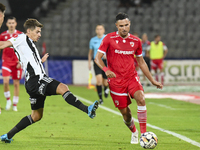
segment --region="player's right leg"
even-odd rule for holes
[[[108,82],[107,77],[104,71],[102,69],[101,75],[102,73],[103,82],[104,90],[104,94],[105,98],[107,98],[109,93]],[[107,66],[107,60],[105,59],[103,59],[104,64]]]
[[[18,80],[13,80],[14,87],[14,91],[13,102],[13,111],[17,111],[17,105],[19,101],[19,91],[20,81]]]
[[[0,137],[3,142],[7,143],[11,143],[12,139],[13,136],[17,133],[24,129],[28,126],[40,120],[41,120],[41,119],[43,115],[44,102],[46,97],[45,96],[41,96],[37,95],[36,97],[30,97],[30,100],[32,111],[31,115],[25,116],[25,117],[21,119],[21,121],[6,134],[5,134]]]
[[[99,75],[96,75],[96,86],[97,92],[99,99],[99,103],[102,104],[103,104],[102,91],[102,84],[103,80],[102,82],[103,79],[101,74],[97,74]]]
[[[123,117],[124,122],[128,128],[129,128],[132,133],[131,142],[131,144],[137,144],[138,142],[138,132],[136,128],[134,123],[134,119],[132,117],[130,108],[127,106],[132,103],[127,92],[127,88],[125,87],[117,87],[111,85],[111,84],[109,85],[110,89],[110,94],[116,107],[119,109]]]
[[[158,67],[160,71],[161,82],[163,86],[164,84],[164,77],[163,64],[163,59],[161,59],[160,58]]]
[[[9,83],[9,77],[11,76],[3,76],[3,80],[4,94],[5,97],[7,102],[6,103],[6,107],[5,108],[6,110],[10,110],[11,106],[11,99],[10,98],[11,94],[10,96]]]
[[[97,65],[94,61],[94,69],[96,80],[96,86],[97,92],[99,99],[99,103],[102,104],[103,104],[102,91],[102,86],[103,82],[102,71]]]
[[[134,119],[132,117],[130,108],[128,106],[125,108],[121,109],[119,108],[120,111],[123,117],[124,122],[128,128],[129,128],[132,133],[131,140],[131,144],[138,144],[138,132],[136,128],[134,123]]]
[[[151,69],[154,70],[155,74],[155,80],[158,81],[159,79],[158,70],[157,72],[158,67],[157,64],[157,60],[152,60],[151,63]]]

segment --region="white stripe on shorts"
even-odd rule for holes
[[[2,69],[6,70],[10,72],[12,72],[9,68],[2,66]]]
[[[110,91],[112,94],[120,96],[128,96],[128,94],[126,93],[119,93],[112,91]]]

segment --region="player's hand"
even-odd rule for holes
[[[153,80],[152,84],[158,88],[158,89],[162,89],[163,87],[163,85],[161,83],[154,80]]]
[[[105,73],[108,78],[116,78],[116,74],[113,72],[109,70],[108,69]]]
[[[21,66],[20,62],[18,62],[16,67],[17,69],[21,68]]]
[[[42,63],[46,61],[49,56],[49,54],[47,52],[42,58],[42,60],[41,58]]]

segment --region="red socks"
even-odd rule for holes
[[[132,118],[130,122],[126,122],[124,119],[124,122],[131,131],[132,132],[136,132],[136,128],[134,123],[134,119]]]
[[[159,77],[157,72],[155,75],[155,79],[158,83],[159,80]]]
[[[146,106],[138,106],[138,112],[137,110],[138,119],[140,127],[140,129],[141,133],[145,133],[146,131],[146,127],[147,117],[147,113]]]
[[[161,75],[161,82],[163,86],[164,84],[164,72],[162,72]]]

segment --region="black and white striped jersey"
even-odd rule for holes
[[[34,43],[26,34],[22,33],[23,34],[18,35],[18,37],[14,37],[8,40],[12,43],[12,44],[15,50],[15,52],[18,58],[22,65],[24,72],[25,70],[25,76],[27,82],[30,78],[37,76],[39,76],[39,80],[41,80],[44,76],[46,74],[44,70],[40,56],[38,51]]]

